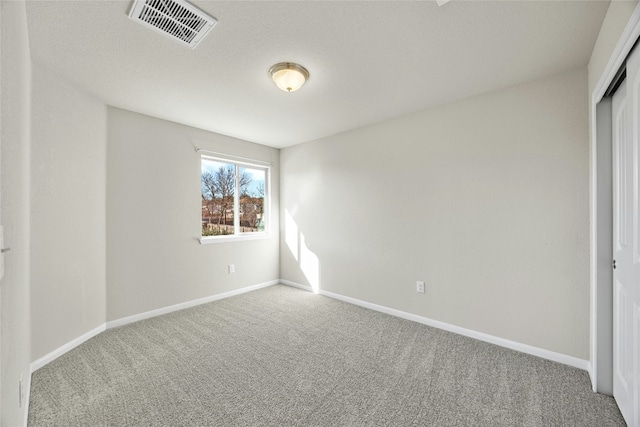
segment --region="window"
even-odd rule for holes
[[[246,163],[241,163],[202,155],[201,162],[202,226],[201,243],[208,243],[218,240],[229,240],[234,237],[253,238],[266,236],[268,231],[268,189],[270,168],[263,166]]]

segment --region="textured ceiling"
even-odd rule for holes
[[[28,1],[27,10],[32,59],[114,106],[275,147],[286,147],[448,102],[587,65],[609,2],[593,1],[452,1],[439,8],[435,1],[195,1],[191,2],[218,20],[218,24],[193,51],[134,22],[127,17],[132,1]],[[266,73],[272,64],[284,61],[298,62],[310,70],[310,79],[300,91],[288,94],[277,89]]]

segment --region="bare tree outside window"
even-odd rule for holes
[[[261,232],[265,230],[264,222],[266,169],[258,167],[245,166],[203,157],[201,164],[202,223],[202,237],[210,236],[233,235],[239,233],[248,233]],[[238,202],[236,207],[236,198]]]
[[[262,169],[255,169],[247,167],[240,167],[240,176],[245,179],[246,185],[242,185],[243,181],[241,179],[240,206],[240,225],[242,232],[253,232],[264,231],[264,197],[265,171]]]

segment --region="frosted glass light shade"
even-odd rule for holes
[[[279,63],[271,67],[269,74],[276,85],[282,90],[288,92],[292,92],[298,90],[306,81],[309,77],[308,71],[303,67],[297,64],[285,62],[283,63]]]

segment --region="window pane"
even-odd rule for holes
[[[246,233],[261,232],[265,230],[265,195],[266,175],[264,169],[254,168],[243,166],[239,166],[239,203],[240,233]]]
[[[201,165],[202,218],[202,236],[234,235],[234,208],[235,186],[235,165],[218,161],[203,158]]]

